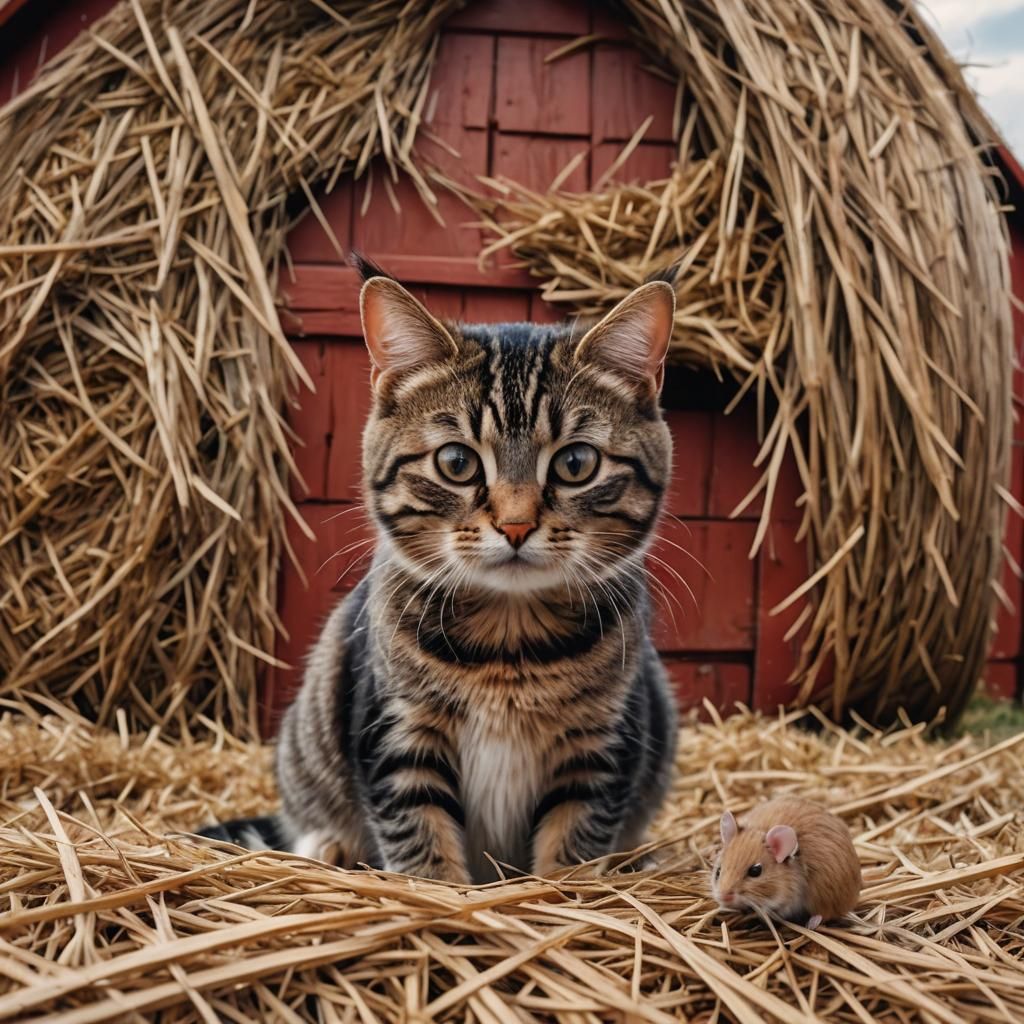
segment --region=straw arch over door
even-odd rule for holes
[[[257,4],[187,0],[172,7],[136,0],[116,8],[0,116],[3,151],[24,154],[20,166],[1,168],[0,447],[13,473],[1,491],[0,573],[17,582],[3,610],[4,697],[75,701],[106,721],[124,703],[138,723],[196,724],[200,712],[240,730],[252,726],[256,676],[273,646],[275,572],[282,553],[291,461],[282,413],[290,386],[304,371],[281,332],[273,290],[294,198],[339,174],[361,174],[376,153],[414,178],[428,197],[442,187],[412,155],[426,109],[437,28],[460,4]],[[595,200],[513,195],[503,215],[523,222],[515,246],[549,282],[548,292],[594,308],[612,300],[648,263],[689,251],[689,311],[679,323],[673,356],[723,366],[772,403],[763,453],[769,494],[781,459],[793,452],[805,486],[804,527],[812,561],[802,679],[833,663],[832,710],[853,704],[883,720],[902,702],[920,715],[962,706],[984,660],[1000,549],[1009,429],[1010,341],[1006,248],[1000,219],[960,109],[973,109],[960,81],[918,46],[880,0],[844,3],[841,17],[828,5],[675,3],[653,7],[623,4],[654,58],[682,78],[696,115],[674,179],[632,200],[640,224],[661,225],[653,251],[616,235],[610,256],[567,227],[617,208],[614,188]],[[696,193],[707,199],[707,223],[679,220]]]

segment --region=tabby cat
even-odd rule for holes
[[[644,563],[670,473],[671,441],[657,404],[674,312],[674,291],[664,280],[640,286],[586,333],[576,325],[458,325],[439,321],[401,285],[363,260],[362,324],[372,363],[373,407],[363,437],[364,495],[379,536],[372,566],[359,585],[333,610],[309,658],[301,690],[283,720],[277,751],[277,775],[284,806],[278,817],[216,825],[204,834],[252,845],[254,840],[345,865],[360,864],[462,883],[492,880],[495,861],[539,875],[637,845],[666,793],[675,751],[676,719],[664,672],[651,641]]]

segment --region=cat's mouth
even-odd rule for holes
[[[527,593],[564,585],[565,579],[563,572],[548,558],[540,554],[517,550],[495,557],[477,560],[470,570],[469,578],[489,590],[507,593]]]
[[[544,568],[548,567],[546,560],[532,553],[519,549],[512,549],[506,554],[499,558],[492,558],[483,562],[483,567],[487,569],[505,569]]]

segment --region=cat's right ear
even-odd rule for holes
[[[377,276],[364,283],[360,296],[360,310],[363,332],[372,363],[371,384],[376,388],[386,375],[398,375],[423,365],[452,358],[458,353],[457,345],[444,325],[429,313],[419,301],[393,279]]]

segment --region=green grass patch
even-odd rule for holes
[[[995,699],[983,694],[979,694],[974,697],[964,713],[958,732],[980,736],[987,733],[991,742],[997,742],[1024,731],[1024,705],[1002,699]]]

